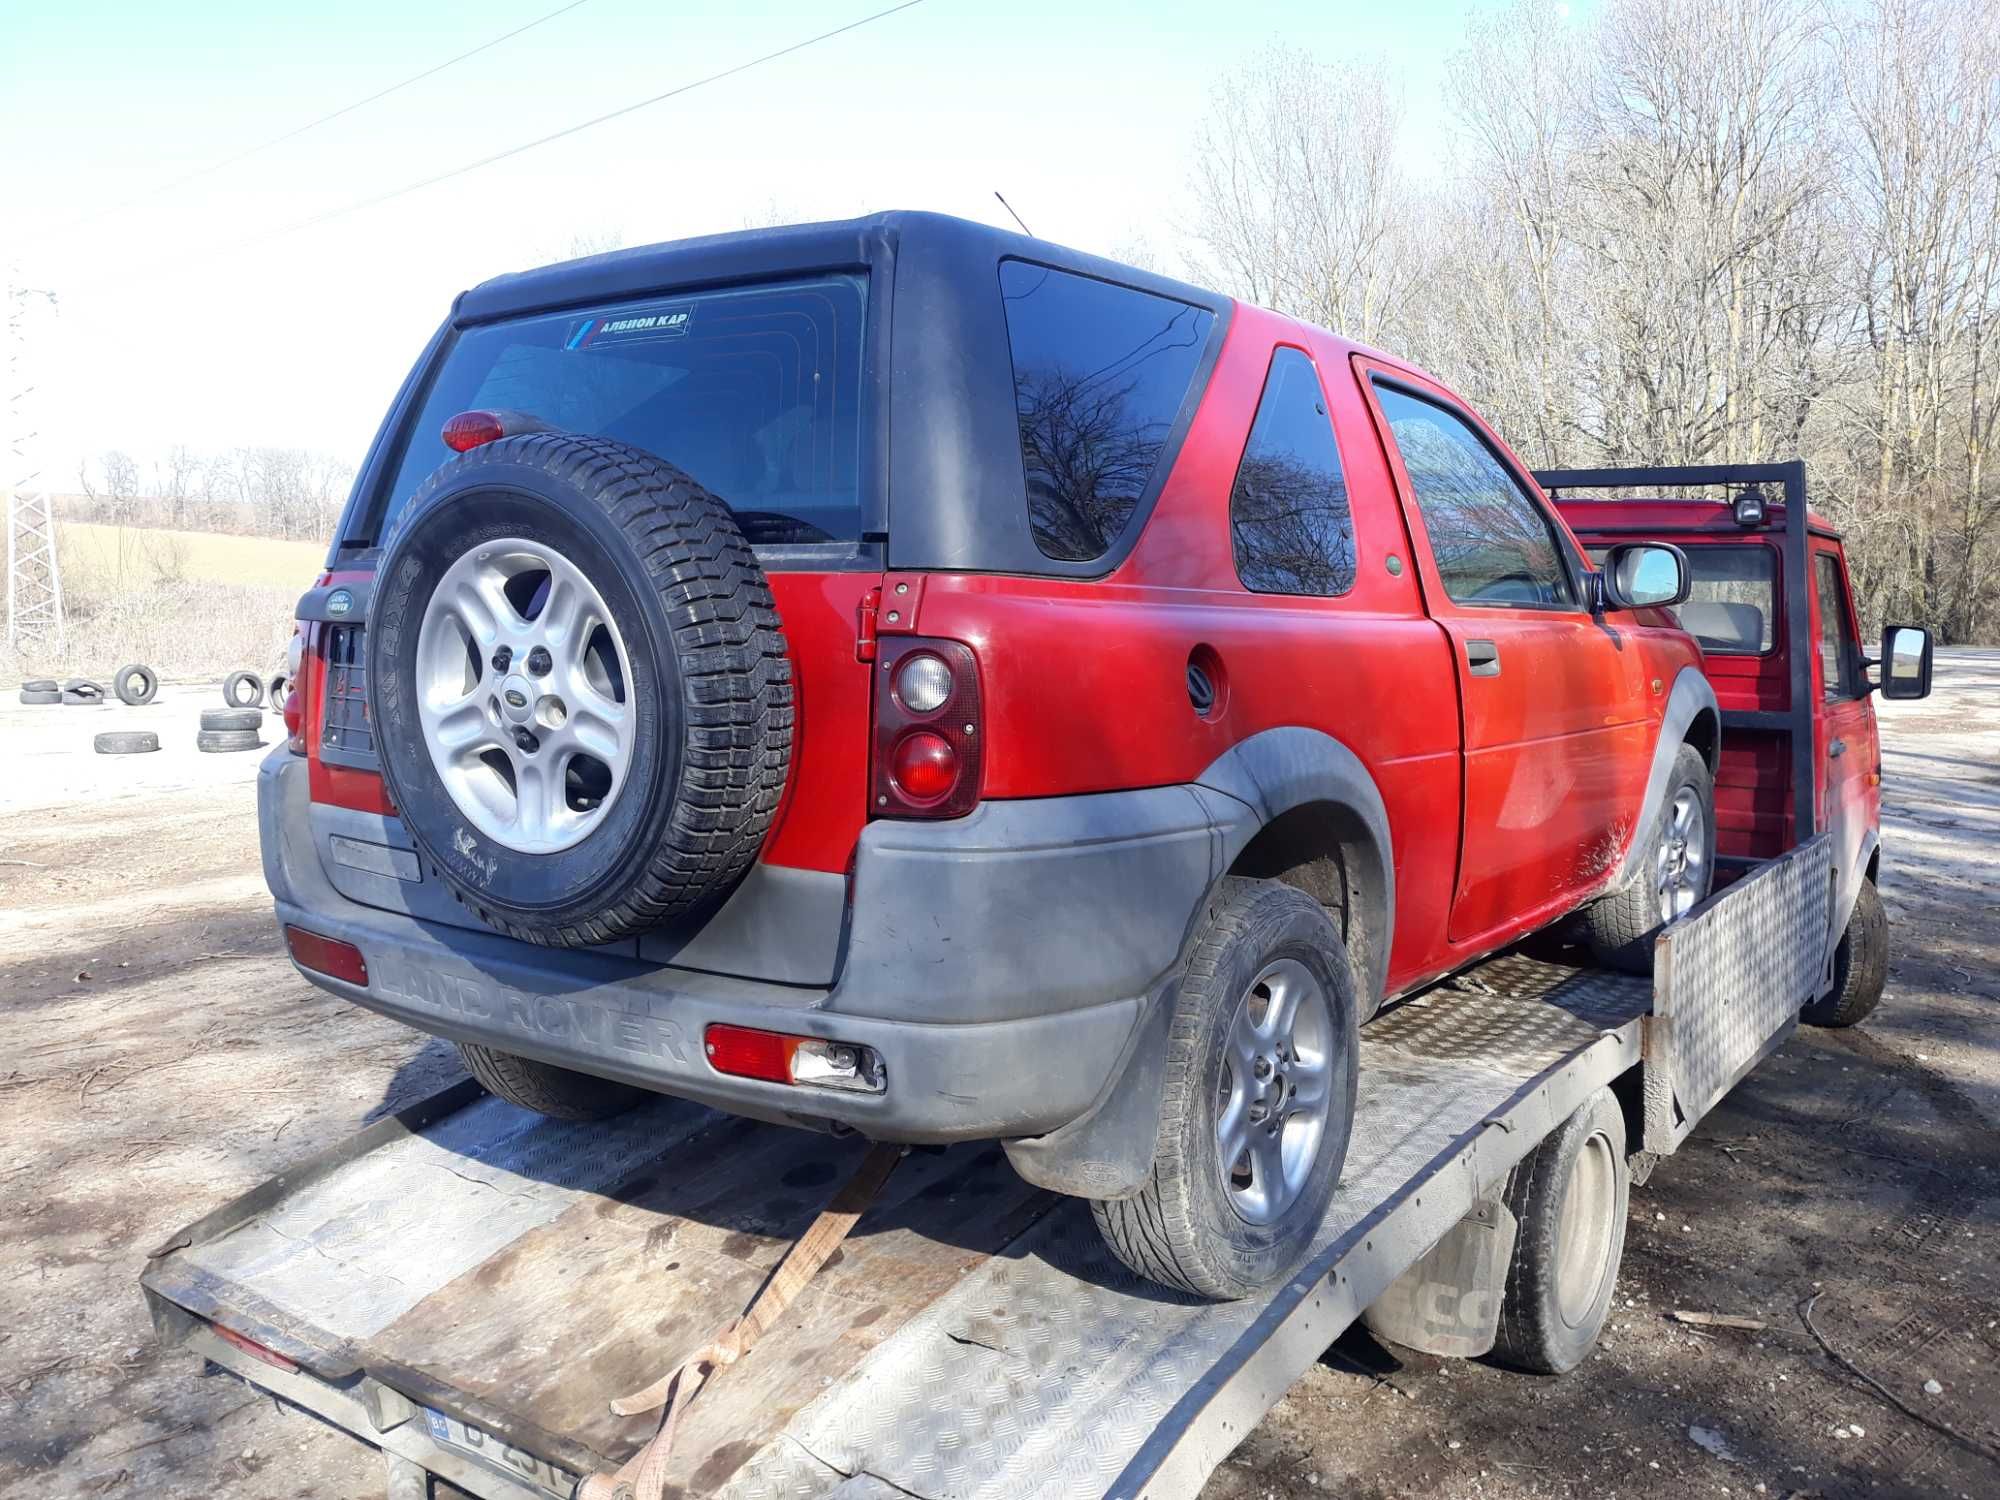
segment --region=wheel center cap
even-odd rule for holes
[[[525,679],[517,674],[506,678],[502,685],[500,695],[502,711],[512,723],[525,723],[532,713],[533,701],[532,693]]]

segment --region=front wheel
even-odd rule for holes
[[[1134,1198],[1092,1203],[1097,1224],[1111,1250],[1134,1271],[1164,1285],[1220,1300],[1248,1296],[1282,1277],[1306,1254],[1325,1214],[1346,1156],[1356,1099],[1357,1053],[1352,979],[1342,941],[1323,907],[1302,891],[1270,881],[1229,878],[1218,883],[1193,942],[1187,971],[1174,1000],[1154,1161],[1145,1185]]]
[[[1623,885],[1584,908],[1583,925],[1587,942],[1598,962],[1635,974],[1651,973],[1654,940],[1661,930],[1700,903],[1711,890],[1715,852],[1714,789],[1705,759],[1691,744],[1679,745],[1667,786],[1639,847],[1636,866]]]

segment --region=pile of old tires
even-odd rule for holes
[[[289,685],[282,671],[267,682],[255,672],[239,671],[227,675],[221,687],[226,708],[203,710],[196,738],[196,747],[207,754],[260,749],[265,701],[278,704]],[[60,682],[49,677],[22,681],[17,697],[23,705],[105,706],[112,698],[135,708],[155,702],[160,686],[158,672],[143,663],[130,663],[117,670],[109,694],[101,682],[77,676]],[[99,755],[147,754],[160,748],[159,734],[150,730],[115,730],[95,734],[92,746]]]

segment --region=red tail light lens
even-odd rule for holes
[[[818,1038],[789,1035],[718,1023],[707,1026],[705,1033],[705,1056],[717,1072],[779,1084],[826,1088],[850,1092],[881,1093],[886,1085],[885,1069],[877,1052],[866,1046]]]
[[[352,944],[323,936],[295,926],[287,925],[284,930],[291,957],[302,967],[363,987],[369,983],[364,955]]]
[[[930,638],[882,636],[879,643],[874,703],[875,725],[872,761],[871,814],[882,817],[939,818],[963,816],[980,798],[983,749],[982,703],[977,662],[971,648],[962,642]]]
[[[934,732],[919,730],[906,735],[896,746],[892,779],[908,799],[921,803],[934,802],[948,794],[956,782],[958,771],[957,756],[948,742]]]
[[[446,446],[460,454],[505,436],[505,428],[498,414],[486,411],[466,411],[451,417],[444,425],[441,436]]]

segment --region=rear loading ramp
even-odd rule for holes
[[[1138,1279],[1104,1249],[1084,1204],[1027,1188],[993,1145],[915,1152],[785,1318],[687,1409],[670,1478],[690,1495],[985,1497],[1191,1494],[1327,1345],[1484,1198],[1572,1109],[1677,1039],[1717,1051],[1684,1077],[1733,1080],[1794,1023],[1756,1035],[1767,1012],[1793,1017],[1806,994],[1752,994],[1779,978],[1762,943],[1709,941],[1671,967],[1684,1022],[1706,994],[1730,1022],[1649,1035],[1653,982],[1514,955],[1484,964],[1388,1012],[1362,1031],[1361,1098],[1343,1182],[1310,1259],[1266,1297],[1228,1304],[1200,1303]],[[479,1495],[564,1495],[578,1474],[616,1467],[652,1434],[649,1418],[615,1419],[607,1403],[666,1371],[741,1309],[865,1149],[860,1142],[736,1120],[665,1098],[608,1125],[543,1121],[461,1085],[217,1212],[165,1246],[143,1278],[160,1327],[213,1360]],[[1825,848],[1818,840],[1717,896],[1666,941],[1722,924],[1815,956],[1824,931]],[[1667,1094],[1671,1137],[1683,1135],[1708,1099]],[[211,1323],[298,1364],[289,1374],[216,1335]]]

